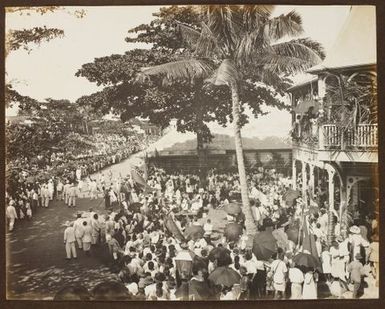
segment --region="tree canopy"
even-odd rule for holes
[[[167,85],[162,78],[153,78],[151,83],[138,83],[138,76],[145,68],[161,65],[170,61],[182,61],[191,55],[193,51],[190,45],[183,38],[181,24],[200,29],[201,21],[201,15],[192,6],[173,6],[165,8],[161,8],[159,12],[154,14],[156,18],[148,24],[144,24],[129,30],[129,35],[126,39],[127,42],[136,43],[140,42],[153,44],[150,49],[137,49],[128,51],[123,55],[112,55],[107,57],[97,58],[91,63],[84,64],[76,74],[105,87],[101,91],[79,99],[78,103],[91,105],[96,109],[108,114],[112,110],[124,120],[137,116],[149,118],[151,122],[162,127],[167,127],[172,119],[177,119],[177,129],[182,132],[189,131],[203,133],[205,138],[209,139],[211,135],[207,126],[207,122],[216,121],[222,125],[226,125],[231,118],[230,92],[226,87],[212,88],[204,86],[204,81],[196,71],[197,78],[191,83],[181,78],[177,84]],[[241,87],[241,99],[249,105],[256,117],[263,114],[262,109],[263,104],[284,108],[284,104],[276,98],[276,90],[255,84],[251,79]],[[241,124],[245,124],[248,118],[243,113]],[[206,66],[213,66],[213,63],[208,62]],[[206,70],[203,66],[200,70]]]

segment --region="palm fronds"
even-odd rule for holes
[[[258,28],[259,28],[266,23],[269,18],[270,18],[272,10],[274,6],[258,5],[244,5],[243,4],[242,9],[243,15],[242,13],[243,23],[244,27],[247,32],[252,31],[253,31]]]
[[[229,59],[225,59],[220,65],[210,78],[205,81],[213,84],[217,86],[226,85],[230,85],[237,82],[239,79],[239,74],[233,62]]]
[[[294,39],[287,42],[277,43],[272,45],[274,52],[278,55],[294,57],[302,59],[308,61],[312,65],[318,64],[324,59],[325,55],[324,49],[321,44],[312,40],[308,38],[303,38],[299,39]]]
[[[184,42],[185,42],[194,49],[195,49],[198,42],[201,36],[201,32],[189,26],[179,22],[177,22],[177,30],[180,34]]]
[[[305,70],[313,66],[307,60],[291,56],[285,56],[274,54],[268,54],[260,57],[258,60],[257,64],[263,65],[263,70],[268,70],[277,74],[281,75],[281,74],[285,75],[294,74]]]
[[[270,19],[265,25],[266,30],[269,34],[269,37],[273,40],[271,41],[276,41],[283,38],[287,36],[292,37],[296,37],[302,34],[304,31],[302,24],[302,20],[300,15],[296,11],[292,11],[285,15],[283,14],[277,17]]]

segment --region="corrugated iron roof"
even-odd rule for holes
[[[372,64],[376,64],[377,60],[376,45],[376,11],[375,6],[366,6],[353,6],[349,15],[345,23],[332,48],[327,52],[327,56],[322,63],[309,69],[307,72],[312,73],[316,73],[326,69],[343,68]]]

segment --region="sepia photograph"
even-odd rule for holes
[[[6,300],[75,301],[248,301],[301,300],[378,299],[380,284],[378,130],[376,5],[205,5],[5,6],[5,214]]]

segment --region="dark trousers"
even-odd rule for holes
[[[353,298],[359,298],[359,294],[361,286],[361,282],[354,282],[353,285],[354,285],[353,294]]]
[[[255,276],[256,286],[256,297],[260,299],[261,298],[263,298],[266,294],[266,271],[264,270],[258,270]]]

